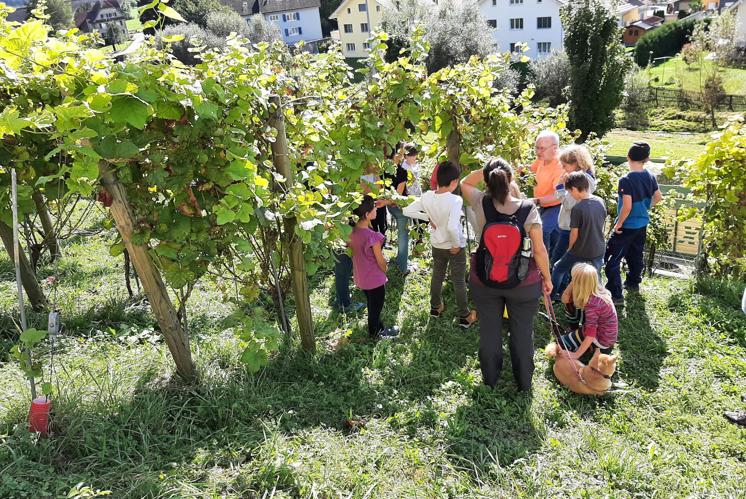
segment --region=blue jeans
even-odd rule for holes
[[[637,287],[641,283],[644,266],[643,254],[646,237],[646,227],[635,229],[623,228],[621,234],[614,232],[607,243],[606,253],[604,258],[607,281],[606,288],[610,291],[613,298],[618,299],[623,298],[622,285],[620,267],[622,259],[626,260],[628,268],[625,285],[633,287]]]
[[[348,308],[351,304],[351,299],[349,283],[353,273],[353,266],[351,257],[345,252],[335,253],[334,278],[335,281],[336,305],[342,308]]]
[[[552,256],[554,249],[558,242],[560,235],[560,230],[558,224],[558,217],[560,209],[560,205],[544,208],[541,211],[543,237],[543,241],[547,251],[548,255]]]
[[[559,299],[569,283],[571,270],[578,263],[589,263],[595,267],[599,275],[599,283],[601,279],[600,270],[603,264],[604,258],[600,257],[594,259],[580,258],[568,252],[555,263],[552,269],[552,282],[553,288],[552,295],[552,299]]]
[[[404,215],[401,208],[393,206],[388,206],[389,211],[396,221],[397,229],[397,240],[398,250],[395,262],[401,272],[406,272],[407,268],[408,260],[409,230],[409,218]]]
[[[560,229],[559,237],[554,247],[553,251],[550,255],[550,263],[552,266],[564,256],[567,250],[569,243],[570,231]]]

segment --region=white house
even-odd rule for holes
[[[126,25],[128,17],[117,0],[73,0],[71,3],[73,14],[73,19],[75,26],[84,32],[97,31],[101,34],[108,43],[118,43],[128,39],[128,31]]]
[[[531,58],[541,57],[548,54],[553,50],[561,50],[563,45],[564,33],[560,16],[560,9],[566,0],[479,0],[480,12],[491,27],[495,28],[494,33],[499,51],[517,51],[518,43],[525,43],[528,47],[528,51],[524,54]]]
[[[733,4],[728,7],[728,10],[734,13],[736,20],[735,34],[734,38],[736,45],[745,49],[746,49],[746,1],[742,0],[738,0]]]
[[[317,41],[323,38],[319,10],[321,0],[219,0],[224,4],[231,7],[245,18],[259,14],[269,21],[277,25],[284,42],[290,45],[303,41],[307,43]]]
[[[319,12],[320,0],[254,0],[253,13],[261,13],[267,20],[276,24],[279,28],[284,41],[290,45],[294,44],[302,40],[306,42],[318,41],[323,38]]]

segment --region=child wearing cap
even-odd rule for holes
[[[628,291],[637,292],[642,279],[642,273],[644,268],[643,253],[646,236],[646,229],[649,222],[649,210],[663,198],[654,175],[644,168],[650,157],[650,146],[644,142],[635,142],[629,149],[627,156],[630,172],[619,180],[618,189],[618,214],[611,237],[608,241],[604,258],[607,281],[606,287],[610,292],[615,305],[623,306],[624,302],[620,269],[621,260],[624,258],[627,262],[628,270],[624,286]]]

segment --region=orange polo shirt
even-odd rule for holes
[[[556,158],[546,165],[543,160],[538,159],[532,163],[530,170],[536,174],[536,185],[534,189],[534,197],[539,198],[553,194],[561,176],[563,175],[564,170]],[[561,199],[550,203],[542,203],[541,207],[546,207],[555,206],[561,204]]]

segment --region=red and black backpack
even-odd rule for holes
[[[522,201],[517,211],[509,216],[498,212],[490,195],[482,198],[482,204],[486,221],[476,253],[476,275],[485,286],[502,289],[514,288],[526,278],[531,257],[531,241],[524,227],[526,219],[532,208],[532,202]]]

